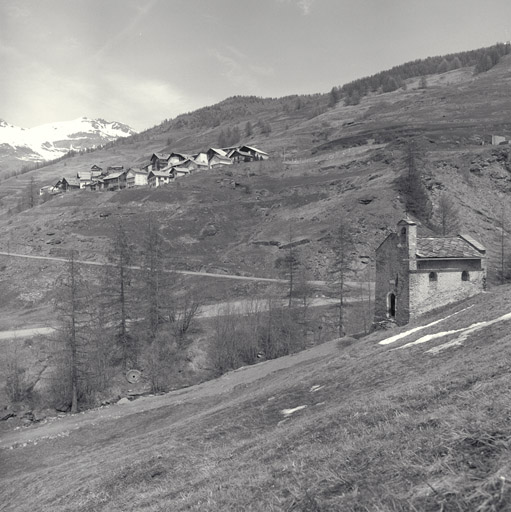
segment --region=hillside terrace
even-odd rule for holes
[[[155,188],[172,182],[176,179],[201,170],[210,169],[222,166],[269,159],[268,153],[251,146],[244,145],[225,148],[210,148],[205,152],[200,152],[192,155],[174,152],[170,153],[153,153],[148,164],[140,168],[130,168],[126,170],[122,165],[110,166],[105,170],[94,163],[89,171],[77,173],[76,178],[61,178],[53,185],[44,186],[40,190],[40,195],[53,194],[74,190],[89,190],[94,191],[105,190],[114,191],[127,188],[144,187]]]

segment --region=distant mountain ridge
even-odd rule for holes
[[[92,119],[85,116],[71,121],[57,122],[42,125],[27,129],[11,125],[4,120],[0,119],[0,164],[6,161],[15,162],[32,162],[52,160],[60,157],[72,150],[78,151],[99,146],[123,137],[127,137],[136,133],[132,128],[125,124],[116,121],[110,122],[103,119]]]

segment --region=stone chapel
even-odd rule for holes
[[[389,235],[376,250],[375,319],[375,323],[387,320],[394,321],[400,326],[427,312],[480,293],[486,288],[486,248],[468,235],[423,237],[417,237],[417,224],[409,219],[403,219],[397,223],[397,231]]]

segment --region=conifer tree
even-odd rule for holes
[[[417,142],[413,139],[407,143],[404,149],[404,154],[403,158],[406,168],[405,172],[400,181],[400,187],[405,199],[405,203],[406,211],[424,221],[428,221],[431,216],[432,206],[425,188],[422,182],[422,175],[421,170],[424,166],[424,161],[425,157],[424,152]]]
[[[338,300],[338,314],[337,325],[339,338],[345,335],[346,278],[351,269],[352,257],[352,253],[354,249],[354,241],[349,226],[348,221],[342,219],[338,224],[332,236],[332,242],[333,258],[331,264],[330,273],[332,276],[331,285]]]
[[[108,300],[104,309],[109,311],[110,323],[113,323],[115,331],[114,336],[121,349],[123,369],[136,365],[137,349],[134,345],[134,338],[130,333],[128,328],[133,302],[131,283],[134,276],[130,267],[133,262],[133,250],[123,225],[119,222],[109,256],[112,266],[106,267],[107,275],[105,281],[104,297]]]
[[[437,230],[444,236],[457,233],[459,229],[459,213],[451,198],[444,192],[440,197],[437,210]]]
[[[58,291],[55,302],[55,307],[59,325],[57,331],[56,340],[58,345],[64,374],[60,376],[61,382],[61,391],[65,394],[62,398],[70,404],[72,413],[76,413],[83,388],[81,386],[85,380],[88,368],[87,363],[89,341],[93,315],[91,295],[76,261],[75,252],[71,251],[67,264],[66,271],[59,277],[56,288]]]

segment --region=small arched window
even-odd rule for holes
[[[406,240],[406,236],[407,232],[406,227],[402,227],[400,233],[400,237],[401,241],[405,241]]]
[[[399,281],[398,275],[396,275],[395,282],[395,286],[397,289]]]
[[[436,282],[438,279],[437,273],[435,272],[430,272],[429,275],[429,281],[432,282]]]
[[[468,271],[463,271],[461,275],[462,282],[463,281],[468,281],[470,280],[470,276]]]

